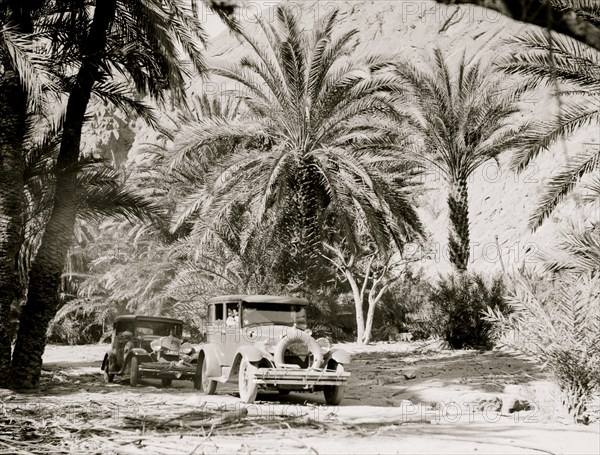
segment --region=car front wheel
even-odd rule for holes
[[[344,395],[345,390],[345,386],[324,386],[324,392],[325,400],[328,405],[338,405],[342,402]],[[344,369],[343,365],[337,363],[336,370],[337,373],[343,373]]]
[[[200,356],[197,363],[196,370],[196,374],[194,380],[194,388],[208,395],[214,395],[216,391],[218,382],[213,380],[208,379],[207,370],[207,363],[204,356]]]
[[[256,398],[258,390],[258,385],[253,381],[254,377],[254,371],[255,367],[244,357],[241,361],[239,368],[239,373],[238,380],[240,399],[246,403],[253,403]]]
[[[130,363],[130,385],[131,387],[135,387],[138,385],[140,377],[139,366],[139,361],[137,357],[132,357]]]

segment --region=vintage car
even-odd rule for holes
[[[214,298],[209,301],[206,330],[207,342],[198,347],[197,372],[198,388],[208,394],[214,394],[218,384],[237,380],[241,399],[248,403],[254,402],[259,389],[278,390],[281,395],[287,395],[292,391],[313,392],[322,391],[328,404],[337,405],[342,401],[345,387],[350,374],[343,369],[349,364],[350,356],[346,351],[332,348],[327,338],[313,339],[311,330],[307,328],[306,313],[307,301],[303,299],[278,296],[254,295],[229,295]]]
[[[192,345],[188,343],[182,343],[183,321],[169,318],[128,315],[117,317],[113,324],[112,343],[110,349],[105,355],[102,365],[102,369],[106,382],[113,382],[115,375],[122,375],[129,376],[130,385],[136,387],[142,377],[155,378],[161,379],[163,386],[170,386],[173,379],[190,380],[195,380],[196,367],[195,362],[197,355]]]

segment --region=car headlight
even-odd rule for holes
[[[193,346],[189,343],[185,343],[181,346],[180,351],[181,353],[185,355],[190,355],[194,350]]]
[[[322,354],[323,352],[324,354],[330,351],[331,347],[331,345],[328,339],[323,337],[316,340],[317,344],[321,347]]]
[[[155,351],[160,351],[162,346],[162,338],[153,339],[150,345],[152,350]]]

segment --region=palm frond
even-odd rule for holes
[[[540,256],[543,265],[542,270],[554,273],[567,272],[575,273],[580,275],[589,274],[600,273],[600,239],[598,235],[597,228],[592,228],[586,229],[574,229],[567,233],[563,233],[561,241],[558,245],[558,247],[551,250],[542,252]]]
[[[600,150],[596,150],[577,156],[558,173],[552,177],[546,185],[546,189],[537,206],[530,218],[529,225],[532,230],[537,229],[563,199],[568,195],[583,176],[596,170],[600,170]]]
[[[50,69],[52,66],[52,61],[50,55],[39,42],[34,35],[24,35],[5,27],[1,33],[1,47],[0,52],[4,50],[9,58],[15,71],[18,75],[25,90],[28,94],[28,99],[33,111],[39,111],[44,105],[45,92],[57,92],[58,88],[55,82],[55,78]]]

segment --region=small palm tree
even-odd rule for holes
[[[553,279],[552,292],[544,292],[536,288],[535,282],[526,276],[514,276],[508,299],[510,312],[504,315],[498,310],[487,309],[487,320],[495,324],[500,331],[499,347],[536,361],[548,370],[561,391],[561,400],[565,410],[572,419],[579,422],[589,422],[588,408],[600,389],[600,279],[597,262],[593,265],[579,253],[574,254],[568,250],[575,245],[566,243],[560,255],[552,258],[552,262],[566,260],[566,267]],[[596,241],[596,262],[598,259],[598,245]],[[550,270],[558,271],[550,263]],[[595,268],[596,272],[589,273],[591,268]]]
[[[565,36],[532,31],[512,40],[518,47],[519,51],[499,65],[508,74],[515,74],[527,77],[527,85],[534,86],[543,85],[555,81],[562,85],[562,89],[557,95],[566,100],[559,113],[538,120],[531,127],[524,139],[523,146],[518,149],[513,158],[512,167],[517,170],[522,170],[543,151],[560,139],[570,136],[576,131],[587,126],[600,124],[600,53],[592,48]],[[537,229],[556,207],[574,188],[581,178],[600,169],[600,146],[581,152],[570,161],[550,179],[538,205],[530,217],[530,226],[533,230]],[[590,19],[600,24],[600,10],[597,5],[590,5],[583,10]]]
[[[246,111],[235,119],[210,118],[200,121],[193,139],[175,151],[173,166],[208,155],[207,147],[217,144],[230,144],[220,148],[221,160],[212,178],[192,192],[180,207],[174,223],[174,230],[198,217],[215,225],[225,222],[235,207],[244,206],[252,215],[248,228],[247,238],[263,230],[264,224],[275,225],[278,239],[284,241],[291,256],[290,268],[304,271],[303,278],[308,278],[320,261],[321,241],[329,235],[344,237],[350,248],[355,247],[360,224],[364,225],[381,248],[387,250],[390,245],[400,246],[408,239],[421,233],[422,228],[410,199],[411,167],[394,149],[404,138],[400,126],[404,118],[395,108],[391,89],[397,86],[397,80],[388,70],[393,62],[384,56],[372,55],[359,59],[352,56],[357,30],[337,36],[333,35],[337,12],[331,13],[316,24],[312,37],[301,31],[297,18],[288,6],[277,6],[275,26],[258,20],[266,42],[260,43],[249,32],[240,32],[255,54],[232,64],[225,63],[212,68],[213,73],[239,85],[240,89],[227,92],[243,101]]]
[[[449,186],[448,203],[450,227],[449,232],[449,246],[450,260],[457,271],[464,272],[467,268],[469,256],[468,177],[481,165],[518,145],[525,129],[525,125],[517,126],[512,125],[512,116],[518,112],[518,91],[502,90],[499,79],[490,68],[479,62],[466,62],[464,54],[454,70],[439,49],[435,49],[430,71],[423,71],[411,63],[403,61],[397,65],[396,73],[406,85],[400,87],[414,113],[410,126],[419,139],[413,156],[425,167],[434,169],[444,176]]]

